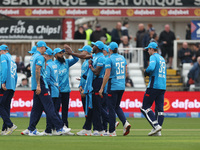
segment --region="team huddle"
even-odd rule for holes
[[[116,131],[119,122],[116,122],[116,113],[123,125],[123,136],[129,135],[131,126],[120,107],[120,103],[125,89],[125,80],[127,69],[126,59],[122,55],[118,54],[118,44],[112,41],[107,47],[102,41],[92,42],[93,47],[87,45],[78,50],[82,53],[74,53],[69,45],[64,45],[64,49],[56,48],[53,50],[43,41],[39,41],[29,52],[32,56],[30,61],[31,73],[31,88],[34,92],[33,97],[33,104],[31,112],[29,125],[27,129],[21,132],[22,135],[36,136],[53,135],[74,135],[69,127],[68,118],[68,109],[70,93],[69,78],[69,68],[77,62],[78,62],[79,58],[86,60],[82,63],[79,89],[85,114],[85,120],[82,131],[75,133],[80,136],[117,136]],[[150,63],[144,74],[150,76],[150,82],[144,96],[143,105],[141,111],[153,127],[152,131],[147,135],[151,136],[161,136],[162,125],[164,118],[163,106],[164,104],[164,95],[166,88],[166,66],[165,61],[157,52],[157,44],[153,42],[146,48],[151,55],[150,59]],[[7,45],[0,45],[1,59],[1,63],[0,67],[1,75],[0,106],[0,114],[4,122],[1,135],[9,135],[18,128],[10,119],[10,105],[15,89],[17,80],[16,65],[9,52]],[[46,113],[46,130],[40,133],[36,128],[43,111]],[[156,108],[154,115],[151,107],[155,100]],[[65,53],[72,56],[72,59],[65,59],[64,56]],[[60,119],[59,111],[62,104],[62,116]],[[53,61],[53,56],[56,59]]]

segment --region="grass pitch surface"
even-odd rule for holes
[[[127,136],[122,136],[123,130],[121,121],[117,129],[117,137],[97,137],[89,136],[91,137],[79,136],[52,136],[34,137],[24,136],[20,135],[21,131],[25,130],[28,126],[29,118],[10,118],[18,127],[16,131],[12,135],[8,136],[0,136],[0,150],[63,150],[61,149],[70,150],[130,150],[134,149],[135,150],[200,150],[200,118],[165,118],[161,137],[150,137],[146,135],[152,130],[149,124],[144,118],[127,118],[132,125],[130,134]],[[72,132],[76,133],[81,130],[85,118],[69,118],[70,127],[72,128]],[[45,128],[46,122],[45,118],[41,118],[41,119],[37,127],[42,132]],[[2,125],[2,120],[0,120],[0,124]]]

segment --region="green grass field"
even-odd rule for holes
[[[151,131],[151,128],[147,121],[143,118],[128,118],[128,119],[132,126],[130,134],[127,136],[122,136],[122,126],[121,122],[117,129],[117,137],[97,137],[63,136],[54,136],[32,137],[19,135],[22,131],[28,127],[29,118],[12,118],[12,121],[19,127],[12,135],[8,136],[0,136],[0,150],[59,150],[63,149],[68,150],[91,150],[114,150],[118,149],[123,150],[127,149],[142,150],[150,150],[148,149],[157,150],[200,150],[200,118],[166,118],[164,123],[161,137],[150,137],[146,135]],[[85,118],[69,118],[70,127],[72,128],[72,132],[76,133],[77,131],[81,130]],[[46,125],[45,118],[42,118],[39,123],[37,127],[39,131],[43,131]],[[2,126],[2,119],[0,123]]]

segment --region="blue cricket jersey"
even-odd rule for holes
[[[149,79],[149,83],[147,87],[148,88],[159,89],[166,90],[166,64],[164,58],[157,53],[154,53],[154,54],[150,56],[150,62],[148,68],[146,70],[147,73],[150,73]]]
[[[11,90],[15,91],[16,86],[17,82],[17,66],[14,60],[10,54],[8,53],[4,54],[2,54],[1,57],[1,63],[2,77],[1,82],[2,84],[6,83],[6,88]]]
[[[105,73],[105,57],[102,52],[100,52],[91,56],[93,56],[93,64],[92,64],[95,69],[96,69],[97,66],[103,67],[98,77],[99,78],[103,78]],[[94,80],[96,77],[96,75],[94,75],[93,78]]]
[[[39,51],[36,51],[32,57],[30,61],[31,73],[31,86],[32,90],[36,90],[37,89],[36,74],[36,65],[42,66],[41,67],[40,76],[42,76],[45,86],[46,89],[48,89],[48,85],[46,81],[46,77],[45,66],[45,60],[44,58]]]
[[[2,74],[2,64],[0,64],[0,88],[1,90],[1,86]],[[0,56],[0,63],[1,61],[1,54]]]
[[[118,53],[115,53],[111,54],[109,58],[106,59],[105,69],[106,67],[106,69],[111,68],[110,78],[111,82],[107,83],[112,85],[107,85],[110,86],[112,91],[115,90],[125,90],[125,86],[126,70],[126,66],[127,64],[125,58],[121,55],[118,54]]]
[[[59,80],[58,78],[59,84],[60,92],[70,92],[71,90],[70,91],[69,80],[69,67],[70,67],[76,63],[79,59],[77,57],[73,56],[73,59],[66,59],[64,63],[61,63],[57,60],[55,60],[55,64],[58,66],[59,74]]]
[[[108,82],[107,82],[104,88],[104,93],[107,93]],[[105,60],[106,58],[105,63],[108,57],[109,59],[109,55],[106,55],[105,58]]]
[[[59,93],[58,80],[58,68],[54,61],[51,60],[53,59],[49,59],[46,63],[46,79],[47,83],[51,90],[51,97],[53,98],[57,98],[59,97]]]
[[[86,79],[83,78],[83,76],[86,72],[89,66],[89,62],[88,64],[89,59],[88,59],[84,61],[81,67],[81,78],[79,86],[80,87],[81,86],[84,90]]]

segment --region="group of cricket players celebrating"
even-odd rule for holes
[[[27,129],[21,132],[22,135],[35,136],[62,135],[67,135],[71,136],[75,135],[84,136],[117,136],[116,129],[119,124],[116,120],[116,114],[123,125],[123,131],[122,135],[125,136],[129,134],[131,126],[120,107],[120,103],[125,89],[125,81],[127,70],[127,65],[126,60],[122,55],[118,54],[118,44],[112,41],[107,47],[102,41],[92,42],[92,48],[90,45],[86,45],[79,49],[79,53],[73,52],[71,47],[65,44],[64,49],[56,48],[53,50],[43,41],[38,41],[29,52],[32,56],[30,60],[31,76],[31,88],[33,92],[33,104],[31,112],[29,125]],[[0,78],[1,85],[0,94],[0,114],[3,120],[3,125],[1,135],[10,135],[18,128],[10,119],[10,104],[15,90],[17,79],[16,65],[12,57],[9,53],[9,49],[7,45],[4,44],[0,46],[1,62],[0,69],[1,73]],[[79,58],[84,60],[81,67],[81,75],[80,79],[79,89],[85,114],[85,121],[83,125],[82,130],[76,133],[71,132],[68,121],[68,112],[70,95],[69,72],[69,68],[78,62]],[[158,115],[154,114],[150,108],[152,104],[145,104],[148,103],[146,99],[150,99],[152,95],[146,92],[156,92],[151,90],[145,92],[143,105],[141,111],[153,127],[152,131],[148,134],[151,136],[160,136],[161,134],[162,125],[159,120],[163,114],[162,104],[157,107]],[[152,75],[156,76],[154,72],[157,72],[155,63],[150,61],[152,56],[157,56],[156,43],[152,42],[155,45],[146,47],[151,54],[149,67],[146,69],[145,74],[151,77]],[[46,128],[43,132],[39,132],[36,127],[44,110],[46,114]],[[72,59],[66,59],[65,54],[72,56]],[[161,89],[160,93],[164,95],[165,89]],[[59,111],[62,105],[61,117],[60,118]],[[153,88],[154,90],[154,87],[148,87],[147,90]],[[152,103],[157,98],[153,97]],[[161,68],[165,69],[163,63]],[[161,97],[157,99],[163,99]]]

